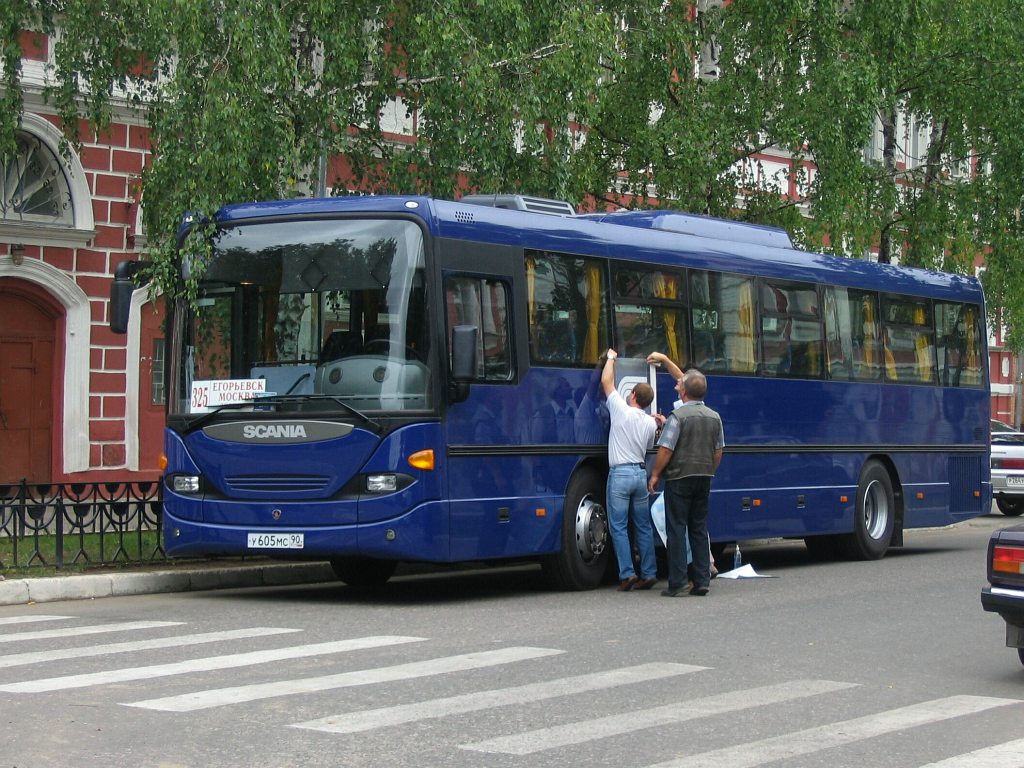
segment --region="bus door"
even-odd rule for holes
[[[454,560],[535,554],[550,532],[531,501],[532,477],[530,458],[523,453],[529,421],[528,404],[519,392],[519,354],[526,348],[514,339],[514,276],[523,269],[521,248],[455,241],[440,241],[439,275],[445,311],[443,318],[450,369],[452,328],[459,325],[477,328],[476,372],[462,398],[453,391],[448,392],[445,428],[451,523],[451,555]]]

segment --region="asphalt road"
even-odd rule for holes
[[[1024,668],[1004,642],[1002,621],[979,607],[988,534],[1014,520],[994,514],[950,528],[907,532],[906,546],[878,562],[816,563],[798,541],[745,544],[745,560],[768,579],[714,580],[709,597],[663,598],[658,592],[620,593],[611,588],[580,594],[548,592],[535,567],[400,577],[379,593],[364,594],[335,583],[121,597],[0,607],[0,767],[217,766],[730,766],[944,766],[1024,766]]]

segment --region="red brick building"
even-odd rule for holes
[[[162,353],[155,341],[159,327],[153,305],[136,302],[136,330],[126,338],[108,331],[109,282],[119,260],[137,258],[143,241],[139,230],[138,181],[148,153],[148,130],[126,111],[99,137],[82,125],[85,141],[81,151],[67,159],[60,154],[60,122],[40,97],[53,47],[46,36],[22,33],[25,106],[15,159],[3,165],[0,181],[0,483],[28,482],[151,479],[160,475],[155,463],[162,444],[162,386],[159,375]]]

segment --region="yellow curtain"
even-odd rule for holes
[[[925,322],[925,311],[923,307],[914,307],[914,324],[923,327],[918,329],[915,341],[915,347],[917,367],[917,377],[919,381],[926,382],[932,379],[932,370],[934,366],[933,357],[928,340],[927,334],[924,328]]]
[[[876,336],[875,332],[876,328],[874,316],[874,307],[873,303],[869,297],[865,297],[863,301],[863,350],[864,362],[870,369],[875,365],[874,356],[876,340]]]
[[[964,320],[966,327],[965,337],[967,361],[966,366],[967,381],[964,381],[965,375],[961,374],[962,383],[977,384],[981,382],[980,372],[979,349],[976,318],[974,308],[968,308],[965,312]]]
[[[681,359],[679,343],[676,331],[677,314],[675,308],[661,308],[659,314],[664,325],[667,347],[666,353],[672,361],[680,365],[686,363]],[[675,300],[678,295],[678,277],[671,275],[667,277],[661,272],[655,274],[654,289],[656,298]]]
[[[883,350],[886,370],[889,378],[894,381],[898,379],[897,369],[895,359],[889,345],[889,338],[887,334],[883,341]]]
[[[745,279],[740,288],[740,302],[738,315],[739,321],[739,336],[736,353],[734,370],[742,372],[753,372],[755,368],[754,343],[754,323],[753,292],[751,282]]]
[[[597,264],[587,263],[586,268],[587,300],[588,328],[584,346],[584,363],[596,363],[598,359],[599,345],[599,329],[602,303],[601,278],[600,268]]]

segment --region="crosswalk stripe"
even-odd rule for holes
[[[184,635],[108,644],[14,654],[0,657],[0,668],[7,668],[32,664],[113,654],[201,644],[247,638],[277,635],[303,631],[299,629],[264,627],[255,627],[243,629]]]
[[[30,640],[52,639],[66,637],[75,637],[96,634],[176,626],[184,625],[184,622],[162,621],[136,621],[98,625],[92,625],[49,630],[31,631],[0,635],[0,643]]]
[[[920,768],[1024,768],[1024,739],[1020,739],[992,746],[924,765]]]
[[[858,684],[821,680],[799,680],[755,688],[739,690],[703,698],[540,729],[459,746],[463,749],[491,753],[526,755],[558,747],[572,745],[660,726],[848,689]]]
[[[180,662],[26,681],[12,684],[0,685],[0,691],[14,693],[37,693],[182,674],[242,667],[289,659],[301,658],[422,641],[427,638],[394,636],[372,636],[338,641],[187,660]]]
[[[8,625],[61,620],[68,620],[75,617],[52,615],[34,615],[30,616],[17,616],[4,618],[0,618],[0,625]]]
[[[385,667],[360,670],[332,675],[208,690],[181,695],[129,703],[125,705],[156,710],[184,712],[281,696],[397,681],[494,666],[561,654],[562,650],[526,647],[511,647],[497,650],[464,654]]]
[[[722,765],[728,765],[732,768],[751,768],[782,759],[815,753],[827,749],[911,728],[985,711],[997,707],[1021,704],[1021,700],[973,696],[953,696],[886,711],[866,716],[781,735],[758,741],[724,748],[660,763],[648,768],[717,768]]]
[[[517,705],[659,679],[706,670],[706,667],[672,663],[650,663],[613,670],[500,689],[496,689],[396,706],[340,714],[295,724],[291,727],[335,733],[351,733],[511,705]]]

